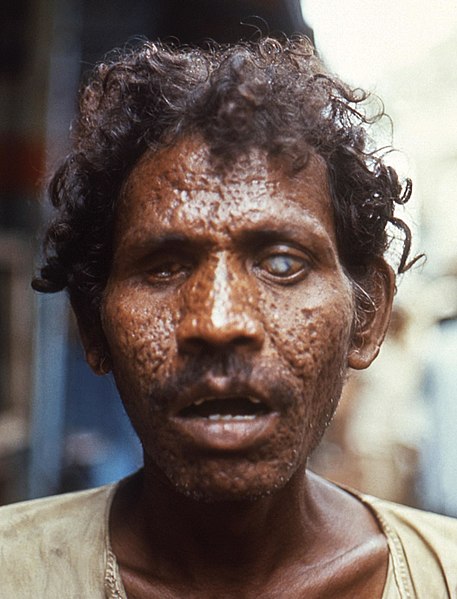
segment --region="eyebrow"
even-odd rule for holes
[[[272,229],[260,227],[241,232],[238,237],[241,245],[246,247],[261,246],[280,242],[286,240],[298,243],[301,241],[304,234],[312,238],[321,238],[321,234],[316,234],[314,231],[306,233],[306,226],[290,225],[292,226],[283,226]]]
[[[197,238],[196,239],[192,238],[187,235],[177,232],[171,232],[160,235],[155,235],[142,240],[134,244],[133,249],[130,247],[130,252],[136,255],[148,255],[158,251],[163,252],[176,250],[197,249],[195,248],[203,250],[209,243]]]
[[[264,235],[266,240],[274,241],[280,238],[288,238],[299,242],[303,242],[307,240],[313,240],[317,243],[325,241],[331,241],[332,234],[320,216],[315,215],[299,206],[293,205],[284,213],[274,214],[275,222],[273,222],[269,219],[261,219],[257,222],[252,224],[242,235],[251,236]],[[333,233],[335,233],[333,222]]]
[[[277,242],[286,239],[293,239],[299,238],[305,235],[312,238],[320,239],[328,237],[324,229],[320,227],[318,231],[312,230],[305,225],[308,223],[292,223],[271,228],[261,223],[256,223],[245,230],[241,230],[233,235],[240,245],[247,246],[260,245]],[[149,250],[163,249],[181,247],[206,247],[211,244],[200,235],[191,236],[176,231],[153,235],[149,239],[142,240],[139,244],[139,249]],[[316,224],[314,221],[308,224]]]

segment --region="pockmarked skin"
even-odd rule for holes
[[[123,186],[117,209],[113,262],[101,309],[102,337],[82,330],[88,361],[96,365],[101,342],[105,345],[120,394],[144,448],[144,472],[119,488],[110,515],[111,541],[128,597],[247,598],[381,598],[387,570],[387,542],[368,510],[352,496],[306,472],[306,461],[334,412],[348,366],[366,367],[374,357],[387,325],[393,283],[386,284],[375,314],[356,344],[356,305],[353,284],[339,261],[325,165],[314,153],[299,173],[290,172],[283,161],[254,148],[223,168],[213,161],[203,139],[190,135],[157,152],[148,151],[134,167]]]
[[[261,496],[284,485],[315,447],[332,415],[339,397],[350,351],[354,312],[353,289],[338,260],[328,187],[323,162],[313,156],[306,169],[293,176],[259,150],[253,150],[222,173],[209,163],[208,149],[199,140],[185,139],[170,149],[145,155],[125,183],[117,216],[116,246],[112,269],[103,302],[102,321],[112,359],[114,375],[130,417],[142,441],[146,456],[179,491],[206,500]],[[193,400],[214,395],[250,395],[264,402],[271,413],[260,422],[196,421],[184,422],[178,416]]]

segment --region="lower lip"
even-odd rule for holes
[[[177,433],[183,435],[195,448],[226,452],[237,452],[254,448],[266,442],[271,436],[279,420],[279,414],[275,413],[259,416],[251,420],[211,420],[207,418],[184,418],[174,417],[172,421]]]

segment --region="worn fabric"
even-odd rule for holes
[[[126,599],[115,557],[111,551],[108,530],[108,515],[116,485],[109,485],[97,489],[11,505],[0,509],[0,599]],[[382,599],[457,599],[457,520],[408,508],[363,495],[355,494],[374,514],[387,538],[389,550],[389,563],[388,574]]]

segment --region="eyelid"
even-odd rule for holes
[[[298,257],[311,262],[314,260],[313,255],[308,251],[302,248],[298,247],[294,244],[288,243],[277,243],[275,244],[269,245],[263,248],[259,251],[257,256],[255,262],[259,262],[260,260],[264,259],[269,256],[276,255],[290,255]]]

